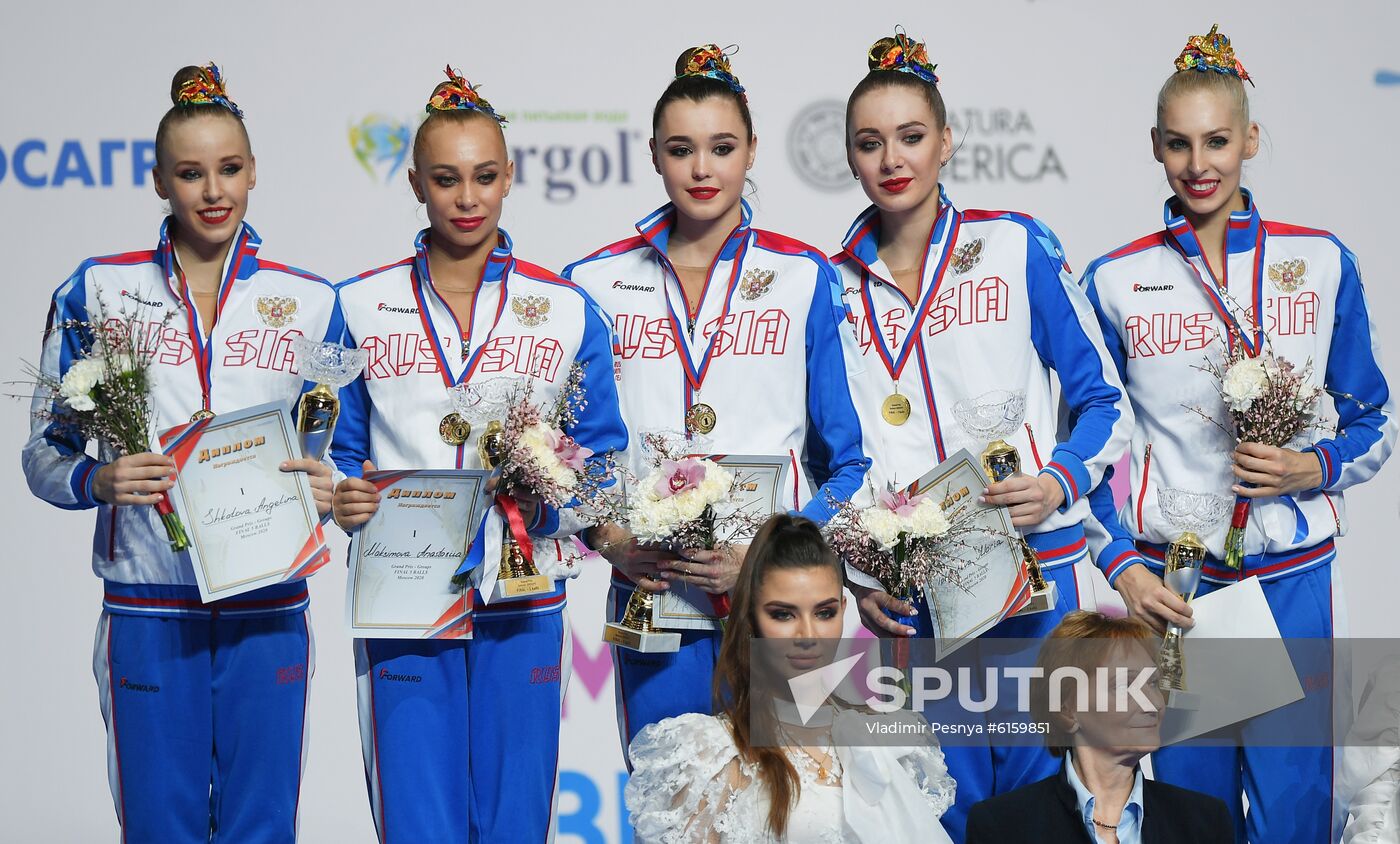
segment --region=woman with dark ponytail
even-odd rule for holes
[[[65,509],[98,509],[92,569],[104,580],[105,594],[93,661],[108,738],[109,780],[125,842],[292,842],[296,836],[299,787],[305,752],[305,707],[314,664],[306,584],[298,579],[209,604],[202,604],[188,553],[172,551],[154,504],[173,486],[173,461],[159,453],[118,456],[109,443],[98,442],[97,459],[86,454],[89,443],[58,425],[37,421],[23,453],[23,467],[34,495]],[[229,98],[218,66],[183,67],[172,81],[172,101],[156,132],[155,191],[170,206],[155,249],[93,258],[83,262],[54,295],[40,364],[44,374],[61,378],[81,346],[76,324],[114,320],[141,322],[153,339],[152,401],[154,430],[267,402],[295,403],[305,385],[285,351],[296,337],[339,340],[341,327],[334,289],[321,278],[260,257],[261,239],[244,220],[256,167],[241,109]],[[330,512],[332,464],[299,458],[281,468],[308,473],[321,515]],[[248,335],[262,337],[264,354],[248,354]]]
[[[712,690],[716,715],[686,714],[645,727],[630,748],[633,772],[626,789],[626,803],[640,842],[793,842],[948,841],[937,819],[953,803],[954,787],[938,747],[925,728],[915,746],[873,746],[870,728],[877,716],[834,695],[806,718],[800,716],[787,680],[832,664],[841,635],[844,601],[841,563],[809,519],[787,514],[771,517],[751,544],[737,578]]]
[[[606,247],[565,269],[564,275],[592,294],[612,317],[621,348],[619,397],[634,443],[648,432],[685,431],[698,450],[788,456],[792,462],[791,498],[783,503],[820,522],[830,517],[831,501],[849,499],[865,471],[858,423],[848,391],[842,327],[847,317],[836,275],[823,253],[794,239],[752,227],[753,211],[742,197],[758,144],[746,93],[723,50],[712,44],[685,50],[653,113],[652,159],[670,201],[636,224],[638,235]],[[660,654],[614,649],[619,725],[624,748],[644,725],[684,712],[709,712],[709,690],[720,639],[717,629],[685,631],[678,653]],[[723,616],[743,555],[742,546],[721,552],[683,548],[678,555],[638,545],[626,531],[611,526],[592,531],[588,541],[614,564],[610,620],[620,620],[635,589],[657,591],[684,586],[712,615]],[[819,490],[814,496],[798,477],[808,467]],[[640,448],[630,451],[631,468],[645,474]]]

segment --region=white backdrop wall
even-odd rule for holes
[[[1167,187],[1147,144],[1155,93],[1185,38],[1218,20],[1258,82],[1252,106],[1264,129],[1264,147],[1245,172],[1267,217],[1331,229],[1359,254],[1391,375],[1400,374],[1400,340],[1390,333],[1400,315],[1391,201],[1400,186],[1393,143],[1400,132],[1400,6],[1392,2],[1121,3],[1006,0],[879,7],[826,0],[734,6],[539,2],[528,4],[373,4],[369,3],[99,4],[8,6],[0,16],[0,239],[7,283],[0,324],[0,368],[18,378],[21,358],[34,360],[51,290],[87,255],[152,248],[163,210],[151,187],[152,138],[176,67],[215,58],[225,69],[232,95],[246,110],[259,172],[249,216],[273,257],[337,280],[405,256],[425,219],[406,183],[403,148],[445,63],[458,65],[512,121],[506,132],[518,169],[504,219],[522,257],[555,268],[630,233],[632,223],[665,200],[647,153],[651,109],[681,48],[701,40],[742,45],[734,66],[748,87],[760,142],[754,175],[759,224],[831,250],[865,202],[842,160],[840,105],[864,71],[864,49],[898,23],[930,43],[960,149],[947,176],[948,192],[961,207],[1020,209],[1041,216],[1059,233],[1075,266],[1158,227]],[[13,458],[2,475],[11,494],[0,521],[8,552],[0,633],[8,643],[0,702],[0,811],[9,841],[99,842],[117,837],[103,761],[104,745],[89,657],[101,592],[87,562],[92,515],[59,511],[31,498]],[[574,672],[564,730],[561,841],[626,841],[608,654],[600,641],[605,575],[597,570],[570,585]],[[342,628],[343,567],[333,564],[312,579],[318,662],[312,699],[312,739],[301,807],[303,841],[372,842],[360,762],[349,642]],[[1353,531],[1342,543],[1341,564],[1354,634],[1396,635],[1393,528],[1400,482],[1391,466],[1350,499]],[[25,404],[14,402],[0,416],[0,439],[17,455],[28,428]]]

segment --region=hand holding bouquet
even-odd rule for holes
[[[546,410],[533,400],[533,379],[496,379],[476,385],[460,385],[449,391],[460,415],[483,430],[478,443],[483,466],[492,471],[496,502],[509,524],[513,543],[526,563],[533,569],[533,549],[520,508],[520,499],[528,498],[555,509],[570,507],[588,514],[589,522],[604,522],[613,519],[616,507],[604,491],[612,482],[615,467],[613,455],[596,456],[592,450],[579,444],[566,432],[578,424],[577,414],[587,406],[582,365],[574,364],[556,402]],[[468,561],[457,573],[456,579],[463,581],[474,564]]]
[[[1239,443],[1257,443],[1277,448],[1286,448],[1316,421],[1322,388],[1311,383],[1311,361],[1301,369],[1266,348],[1252,357],[1245,344],[1237,340],[1229,344],[1223,365],[1208,362],[1202,369],[1214,377],[1230,421],[1230,426],[1221,425],[1214,415],[1196,408],[1190,409],[1223,428]],[[1225,546],[1225,563],[1232,569],[1242,569],[1244,557],[1244,537],[1252,499],[1237,494]]]
[[[53,422],[59,429],[74,432],[81,441],[96,440],[122,457],[150,453],[155,419],[151,396],[153,351],[144,350],[137,341],[149,324],[139,314],[129,315],[124,312],[109,319],[88,321],[69,320],[56,324],[49,330],[64,332],[77,340],[78,356],[61,378],[32,367],[28,370],[40,395],[51,397],[34,412],[37,417]],[[189,548],[189,538],[166,492],[161,491],[155,504],[174,552]],[[106,311],[99,296],[99,314]]]

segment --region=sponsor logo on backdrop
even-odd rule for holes
[[[828,99],[810,103],[798,112],[789,128],[787,136],[787,153],[791,165],[802,180],[818,190],[835,192],[845,190],[854,185],[845,152],[845,106],[840,100]]]
[[[0,140],[0,186],[8,182],[30,189],[84,187],[142,187],[150,184],[150,172],[155,163],[155,144],[153,139],[61,139],[27,138],[9,145]]]
[[[370,176],[387,184],[404,168],[411,150],[414,131],[417,124],[398,120],[379,114],[371,114],[348,127],[348,138],[352,152],[361,165]]]
[[[636,173],[645,172],[649,157],[645,130],[629,127],[630,115],[627,111],[592,110],[523,110],[505,113],[510,122],[505,128],[507,144],[515,167],[513,189],[541,193],[547,202],[567,205],[592,190],[601,190],[632,184]],[[372,114],[350,124],[348,139],[355,158],[371,177],[385,184],[410,165],[412,141],[417,122]]]
[[[998,108],[950,109],[947,120],[953,131],[955,153],[947,166],[943,168],[941,177],[945,182],[966,183],[1035,183],[1054,178],[1064,181],[1068,178],[1055,146],[1038,135],[1029,111],[1022,109]]]
[[[1005,108],[968,108],[948,111],[948,122],[953,131],[956,152],[942,172],[943,181],[958,183],[1034,183],[1054,178],[1064,181],[1067,177],[1062,160],[1053,144],[1039,137],[1029,110]],[[844,103],[833,99],[813,102],[800,110],[789,127],[787,145],[789,161],[800,178],[811,187],[824,191],[840,191],[854,186],[845,152]]]
[[[1378,86],[1400,86],[1400,72],[1384,69],[1378,69],[1375,74],[1375,84]]]

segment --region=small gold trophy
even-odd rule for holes
[[[1207,548],[1198,534],[1224,519],[1231,509],[1231,500],[1223,496],[1162,487],[1159,491],[1158,503],[1160,512],[1180,533],[1168,546],[1165,559],[1164,584],[1187,603],[1192,601],[1200,583],[1202,570],[1207,554]],[[1186,631],[1178,625],[1169,624],[1157,657],[1158,688],[1165,693],[1167,707],[1182,709],[1199,709],[1201,698],[1189,691],[1186,683],[1183,641]]]
[[[505,456],[504,426],[500,420],[505,417],[515,385],[512,378],[495,378],[477,385],[461,384],[448,389],[448,394],[466,430],[482,430],[477,442],[477,452],[482,468],[494,473]],[[507,524],[503,530],[499,573],[489,602],[515,599],[554,592],[553,578],[542,574],[524,554]]]
[[[605,625],[604,640],[609,643],[643,653],[666,653],[679,651],[681,633],[662,630],[654,626],[654,595],[638,586],[629,597],[621,622],[610,622]]]
[[[338,390],[353,381],[364,368],[368,360],[368,352],[358,349],[349,349],[337,343],[311,341],[299,336],[291,345],[299,373],[306,380],[314,382],[316,386],[301,397],[298,409],[297,426],[300,444],[305,457],[322,461],[331,443],[340,410]]]
[[[990,441],[980,456],[987,477],[994,482],[1003,481],[1021,471],[1021,461],[1017,449],[1003,439],[1020,427],[1025,411],[1025,394],[997,389],[974,399],[957,402],[952,411],[964,430],[975,437]],[[1044,578],[1034,550],[1021,535],[1019,545],[1031,593],[1030,602],[1014,615],[1024,615],[1052,610],[1057,602],[1057,586]]]

